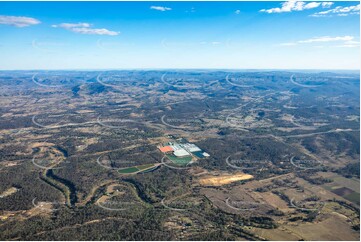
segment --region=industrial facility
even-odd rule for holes
[[[203,158],[211,156],[194,144],[190,143],[187,141],[183,139],[179,139],[176,141],[168,142],[158,146],[159,150],[163,153],[171,160],[177,163],[190,163],[194,161],[198,158]]]

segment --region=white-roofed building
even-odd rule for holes
[[[207,153],[205,152],[204,151],[202,155],[205,157],[209,157],[210,155]]]
[[[201,151],[201,149],[194,144],[188,143],[187,144],[183,144],[184,149],[185,149],[190,152],[194,152]]]
[[[174,151],[181,149],[183,148],[181,146],[177,144],[174,144],[170,146],[172,147]]]
[[[180,149],[175,150],[173,153],[175,156],[180,157],[186,156],[190,156],[190,152],[189,154],[185,149],[180,148]]]

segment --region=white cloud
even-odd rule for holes
[[[35,25],[41,23],[40,21],[34,18],[29,17],[17,16],[10,16],[0,15],[0,24],[9,25],[17,27],[26,27],[31,25]]]
[[[361,43],[359,41],[349,40],[350,41],[346,41],[345,44],[355,44],[359,45]]]
[[[57,28],[57,27],[66,29],[73,32],[82,34],[99,35],[104,35],[115,36],[119,34],[119,32],[109,30],[104,28],[100,29],[90,28],[91,26],[91,24],[87,23],[63,23],[56,25],[52,25],[52,27]]]
[[[336,37],[324,36],[322,37],[316,37],[309,39],[305,40],[301,40],[297,42],[300,43],[307,43],[320,42],[324,42],[341,41],[350,41],[354,39],[354,37],[352,36],[338,36]]]
[[[172,10],[172,9],[168,7],[158,6],[151,6],[150,9],[161,11],[168,11]]]
[[[241,11],[240,10],[236,10],[235,13],[236,14],[240,14]]]
[[[331,7],[334,3],[332,2],[322,2],[322,6],[323,8],[327,8]]]
[[[58,27],[66,29],[70,29],[80,27],[88,28],[92,25],[88,23],[62,23],[58,25],[53,25],[51,26],[56,28]]]
[[[360,47],[360,43],[359,41],[349,40],[351,41],[346,41],[341,45],[334,46],[336,47],[340,47],[351,48]]]
[[[293,46],[297,44],[293,42],[289,42],[287,43],[282,43],[279,45],[284,46]]]
[[[102,35],[106,35],[115,36],[119,34],[119,32],[111,31],[103,28],[101,29],[83,28],[74,28],[70,30],[76,33],[85,34]]]
[[[210,42],[202,41],[198,43],[201,45],[221,45],[222,43],[223,42],[215,41]]]
[[[359,48],[360,46],[360,44],[348,44],[344,43],[346,44],[338,45],[333,46],[333,47],[346,48]]]
[[[304,40],[300,40],[295,42],[281,43],[280,46],[294,46],[300,44],[322,43],[333,42],[341,42],[341,44],[333,47],[359,47],[360,43],[360,42],[353,39],[356,39],[352,36],[339,36],[333,37],[327,36],[323,36],[321,37],[316,37]]]
[[[322,6],[322,8],[329,8],[332,4],[333,6],[333,2],[311,2],[307,3],[302,1],[290,0],[282,3],[281,2],[281,7],[268,9],[263,9],[259,12],[276,13],[288,12],[297,11],[301,11],[316,8],[320,6]]]
[[[304,10],[316,8],[320,6],[321,4],[321,2],[313,2],[307,3],[300,1],[292,0],[291,0],[281,3],[281,7],[268,9],[263,9],[259,12],[274,13],[290,12],[295,11],[302,11]]]
[[[346,7],[338,6],[332,9],[315,13],[309,16],[318,17],[322,17],[335,15],[340,16],[346,16],[356,14],[360,14],[360,4],[358,5],[350,6]]]
[[[312,3],[308,3],[303,6],[303,9],[300,10],[306,9],[310,9],[319,7],[321,4],[320,2],[310,2]]]

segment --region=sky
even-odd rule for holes
[[[273,1],[259,2],[149,2],[0,2],[0,70],[97,69],[165,69],[169,68],[190,69],[296,69],[349,69],[360,70],[360,2],[349,1],[345,2],[293,1],[279,2]]]

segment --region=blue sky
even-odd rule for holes
[[[27,69],[99,69],[206,68],[249,69],[359,69],[360,63],[360,7],[359,2],[337,2],[290,1],[286,2],[0,2],[0,70]]]

